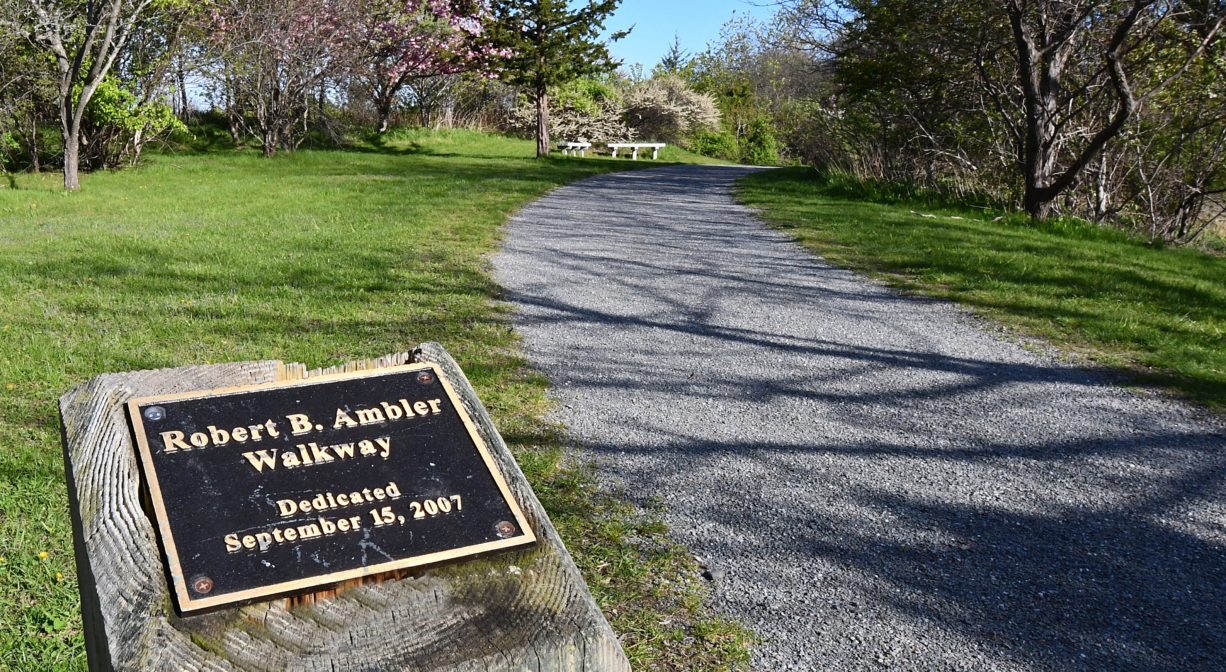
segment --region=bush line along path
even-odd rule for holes
[[[762,639],[754,654],[754,669],[785,670],[1217,670],[1226,642],[1225,552],[1226,434],[1220,421],[1184,404],[1116,387],[1102,376],[1002,340],[958,307],[905,295],[816,258],[731,199],[741,168],[680,166],[596,177],[558,189],[514,216],[495,266],[497,279],[508,289],[529,357],[554,383],[561,419],[594,457],[600,473],[643,502],[661,498],[674,535],[703,559],[715,583],[717,607],[747,623]]]

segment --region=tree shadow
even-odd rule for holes
[[[1226,432],[1218,421],[1157,398],[1125,392],[1102,374],[1037,356],[987,336],[970,320],[942,303],[904,296],[815,261],[776,233],[746,223],[745,213],[724,207],[728,182],[706,168],[623,174],[559,191],[519,215],[497,270],[530,352],[556,386],[564,419],[607,476],[643,505],[664,496],[676,535],[728,575],[718,597],[738,615],[757,614],[785,626],[787,642],[814,669],[860,669],[886,648],[901,667],[916,669],[1218,670],[1226,642]],[[580,210],[587,201],[600,204],[598,217]]]

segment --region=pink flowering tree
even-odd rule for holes
[[[492,15],[485,0],[364,0],[354,32],[357,60],[354,64],[354,75],[365,84],[378,117],[378,132],[385,132],[399,96],[412,82],[425,78],[467,72],[491,78],[494,74],[491,64],[495,58],[505,56],[505,51],[489,46],[483,38]]]
[[[321,92],[329,79],[344,71],[351,59],[355,35],[352,18],[352,3],[345,0],[213,0],[206,5],[208,14],[205,36],[216,57],[214,77],[236,138],[246,134],[259,142],[265,155],[297,148],[311,129],[311,114],[320,108]]]

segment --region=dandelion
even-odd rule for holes
[[[49,557],[49,553],[45,551],[40,551],[38,554],[38,558],[41,560],[45,560]]]
[[[64,581],[64,577],[62,573],[63,572],[57,572],[55,576],[55,578],[58,583],[62,583]]]

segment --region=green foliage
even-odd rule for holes
[[[963,303],[1021,333],[1037,336],[1123,371],[1139,382],[1160,386],[1220,410],[1226,410],[1226,259],[1185,248],[1158,249],[1123,233],[1067,217],[1034,223],[1022,214],[996,219],[974,210],[959,207],[920,214],[907,205],[885,205],[847,198],[812,169],[784,169],[752,175],[742,183],[741,197],[749,204],[764,209],[770,221],[833,262],[871,272],[906,289]]]
[[[16,139],[11,132],[0,132],[0,175],[3,175],[7,179],[9,188],[17,188],[16,182],[10,174],[7,168],[9,154],[14,151],[20,149],[20,144]]]
[[[109,77],[101,81],[86,107],[82,125],[90,142],[82,148],[82,161],[89,168],[111,168],[126,164],[136,164],[145,145],[151,140],[170,133],[185,133],[188,129],[174,114],[170,107],[159,101],[141,102],[137,95],[114,78]]]
[[[732,18],[721,29],[719,40],[703,52],[689,60],[684,73],[695,90],[712,95],[719,106],[725,125],[739,137],[743,136],[750,121],[764,113],[768,102],[759,92],[759,87],[767,84],[771,78],[760,67],[761,56],[766,50],[762,26],[746,15]]]
[[[236,149],[229,127],[229,122],[224,112],[216,109],[191,115],[185,125],[185,130],[168,133],[165,145],[168,151],[181,152],[200,152]]]
[[[59,127],[57,106],[58,86],[53,77],[54,63],[47,54],[41,52],[25,37],[3,27],[3,10],[0,10],[0,134],[6,137],[0,145],[0,172],[30,168],[42,161],[53,160],[55,154],[62,151],[59,147],[49,147],[48,139],[59,139],[53,131]],[[51,129],[52,133],[44,133],[42,129]]]
[[[626,125],[621,91],[610,81],[588,77],[583,77],[550,89],[550,127],[552,135],[562,141],[574,141],[581,138],[596,142],[625,141],[634,138],[634,132]],[[530,136],[535,132],[537,125],[536,107],[528,95],[521,95],[507,119],[512,130]]]
[[[98,85],[86,108],[86,113],[93,124],[100,127],[109,127],[132,134],[139,132],[156,135],[169,131],[185,132],[187,128],[174,114],[170,107],[160,102],[140,103],[135,93],[121,85],[116,79],[107,77]]]
[[[610,102],[620,103],[621,96],[619,91],[610,83],[593,77],[581,77],[566,83],[558,87],[550,92],[553,103],[560,106],[571,108],[579,112],[590,115],[597,114],[605,103]]]
[[[1008,212],[1008,204],[995,199],[989,194],[943,189],[908,181],[896,181],[860,178],[843,170],[818,170],[824,193],[842,198],[868,201],[885,204],[903,204],[917,207],[955,209],[970,207],[986,212]]]
[[[0,131],[0,170],[2,170],[5,162],[4,160],[9,152],[14,151],[20,148],[20,144],[11,131]]]
[[[740,149],[736,137],[728,130],[701,130],[691,135],[687,143],[689,149],[699,154],[737,162],[740,158]]]
[[[751,165],[777,165],[780,159],[778,141],[774,132],[773,126],[767,118],[760,116],[749,123],[747,131],[741,142],[741,161]]]
[[[510,83],[523,86],[537,108],[535,115],[535,130],[538,158],[550,153],[549,124],[547,104],[549,90],[583,77],[612,71],[619,63],[610,56],[606,43],[623,38],[629,31],[613,33],[606,38],[601,36],[606,18],[617,8],[621,0],[592,0],[573,8],[567,0],[492,0],[491,9],[496,20],[488,35],[494,51],[503,53],[503,79]]]
[[[528,87],[535,93],[543,93],[550,87],[557,87],[577,78],[610,71],[619,64],[609,54],[605,40],[601,38],[605,21],[620,4],[620,0],[591,0],[573,9],[566,0],[493,0],[490,5],[496,21],[490,32],[490,41],[498,48],[506,50],[503,78],[508,82]],[[607,39],[616,40],[627,34],[619,31]]]

